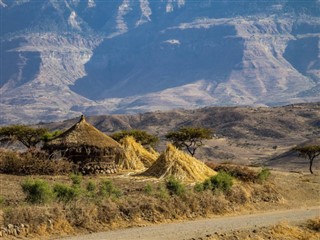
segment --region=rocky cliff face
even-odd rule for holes
[[[88,0],[48,0],[44,1],[28,0],[1,0],[1,63],[0,90],[1,124],[58,120],[77,116],[81,112],[87,114],[101,114],[145,111],[178,108],[193,108],[212,105],[275,105],[320,100],[320,24],[318,16],[320,9],[320,2],[316,0],[295,1],[289,0],[260,1],[256,0],[193,1],[175,0],[152,1],[144,0],[100,1]]]

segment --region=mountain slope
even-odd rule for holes
[[[0,103],[1,111],[0,124],[60,120],[76,116],[80,113],[95,114],[138,112],[179,108],[193,108],[216,105],[276,105],[320,100],[320,25],[318,16],[320,4],[317,0],[296,1],[290,0],[258,1],[239,0],[235,1],[190,1],[178,0],[156,1],[140,0],[104,1],[85,0],[41,1],[31,0],[17,1],[1,0],[0,5],[2,22],[1,27],[1,48]]]

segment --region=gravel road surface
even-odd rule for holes
[[[311,218],[320,217],[320,207],[309,207],[309,208],[280,211],[230,217],[220,217],[209,219],[190,221],[175,223],[154,225],[145,227],[139,227],[96,233],[85,235],[62,238],[64,240],[142,240],[168,240],[170,239],[179,240],[203,237],[207,235],[211,235],[217,232],[221,233],[233,230],[249,229],[276,224],[282,221],[286,221],[292,223],[304,221]]]

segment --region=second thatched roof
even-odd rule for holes
[[[166,151],[162,153],[154,164],[148,169],[140,175],[146,176],[150,176],[160,178],[165,178],[171,176],[184,181],[200,182],[216,174],[216,172],[197,159],[175,148],[172,144],[168,144]]]

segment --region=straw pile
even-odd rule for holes
[[[186,181],[194,181],[198,182],[203,181],[211,176],[215,175],[217,173],[211,169],[201,162],[195,158],[175,148],[172,144],[168,144],[166,151],[162,153],[154,164],[148,169],[140,175],[146,176],[150,176],[159,178],[163,178],[167,177],[172,176],[178,179]]]
[[[151,166],[156,160],[159,155],[158,153],[153,150],[153,152],[150,152],[144,148],[141,144],[135,141],[135,139],[131,136],[126,136],[121,142],[125,152],[124,153],[124,158],[121,158],[118,163],[118,167],[123,170],[142,170]]]

